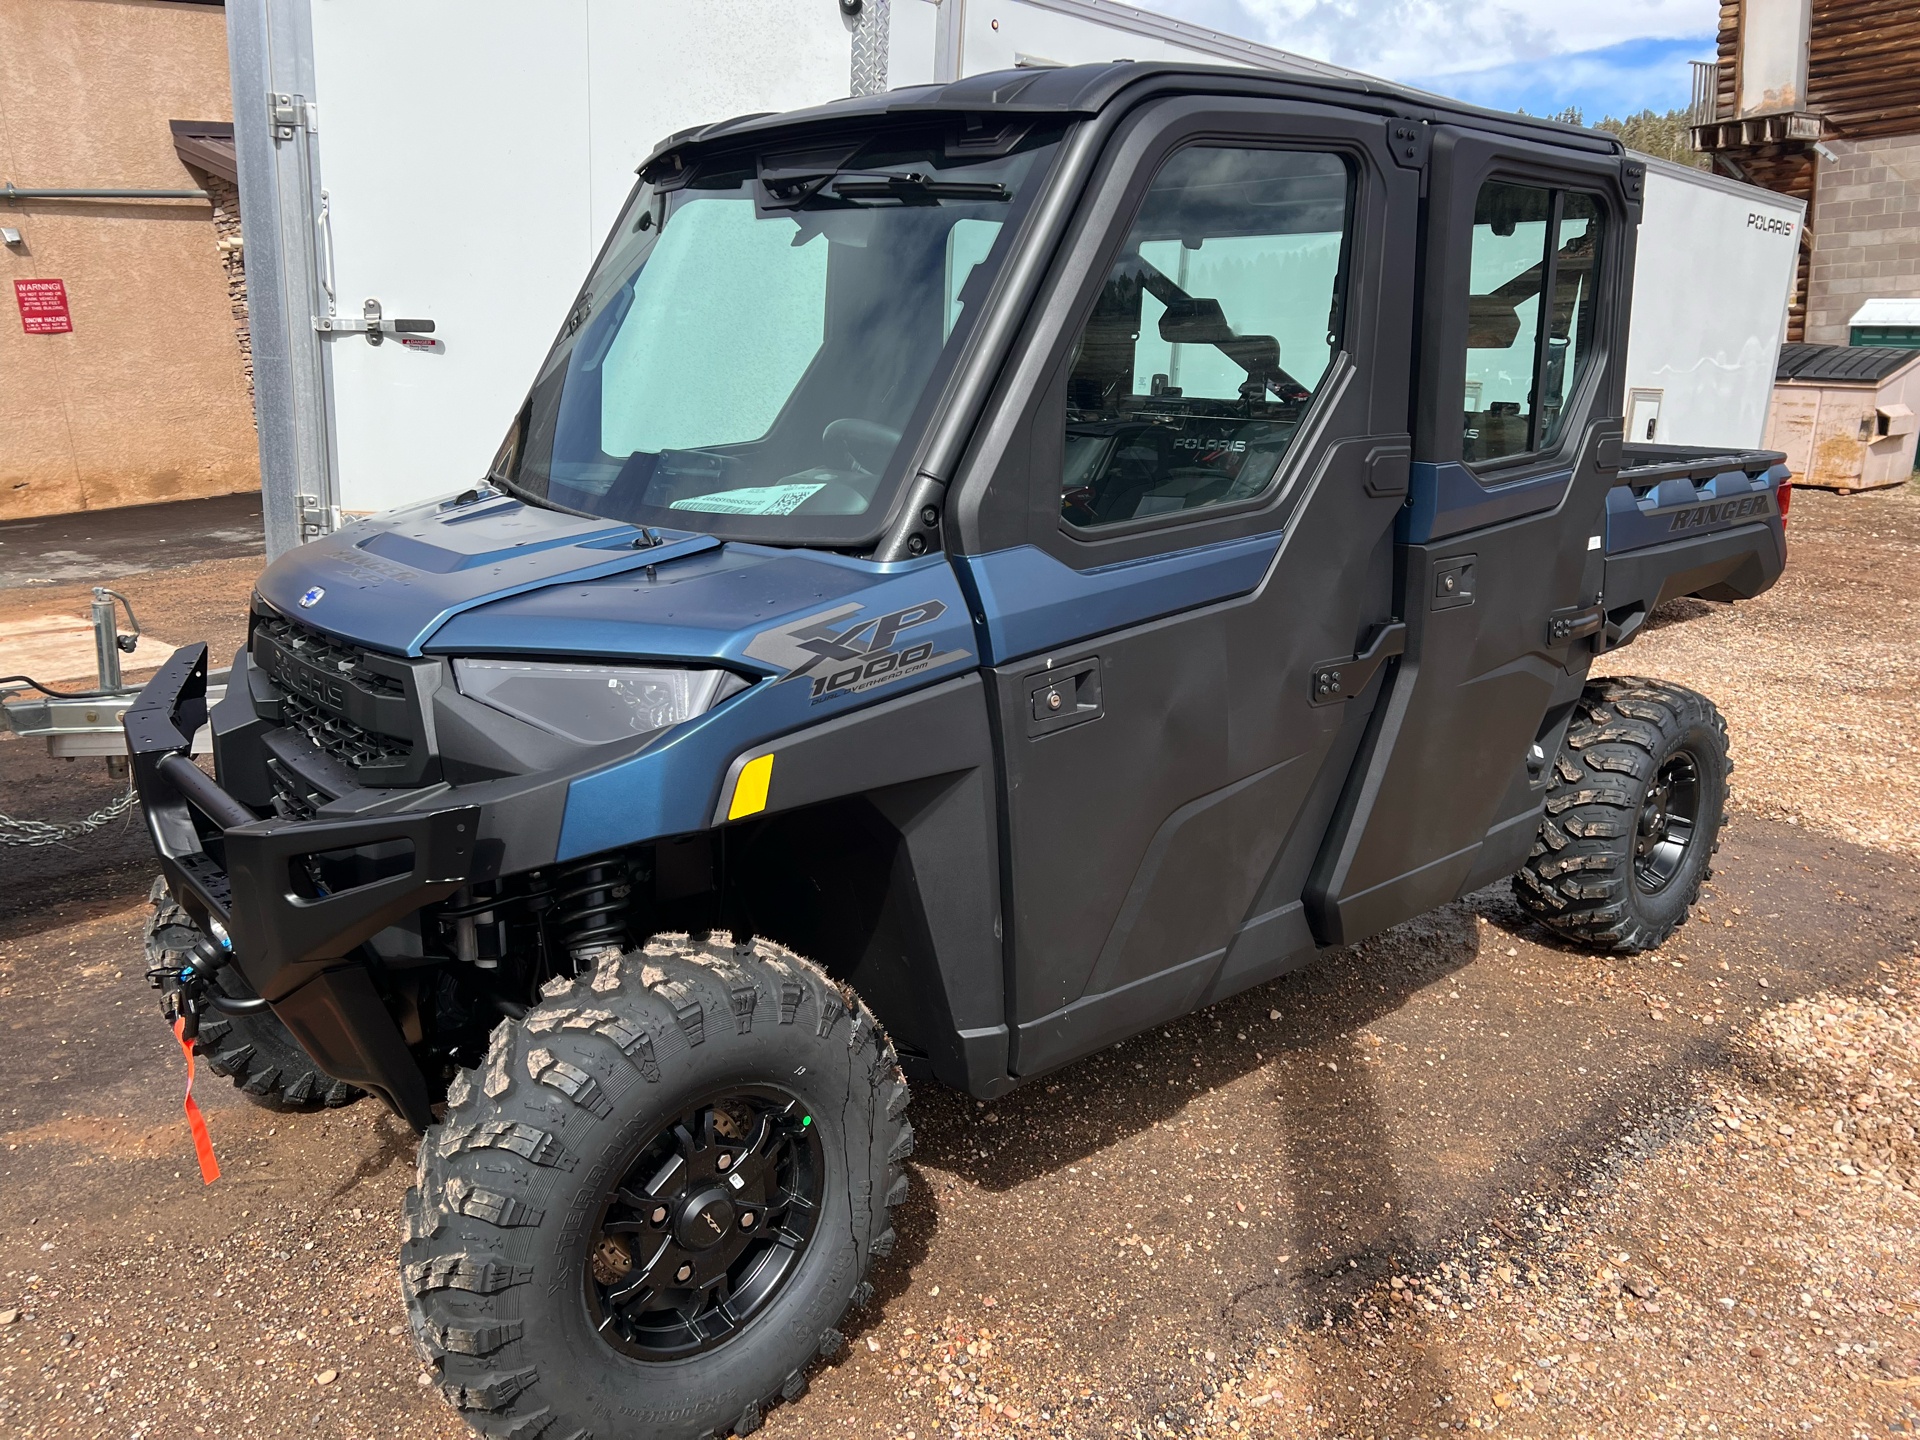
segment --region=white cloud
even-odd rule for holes
[[[1141,0],[1145,7],[1340,65],[1389,78],[1438,78],[1610,47],[1629,40],[1672,39],[1713,34],[1718,22],[1718,0],[1612,0],[1605,4],[1544,0]]]

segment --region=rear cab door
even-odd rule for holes
[[[1447,124],[1435,128],[1427,224],[1411,491],[1398,528],[1397,585],[1408,629],[1406,650],[1309,889],[1308,908],[1321,941],[1348,944],[1517,870],[1534,841],[1549,765],[1588,670],[1604,582],[1606,498],[1620,471],[1622,381],[1634,242],[1645,168],[1573,134],[1564,146]]]
[[[1218,96],[1161,98],[1117,126],[955,487],[955,561],[982,633],[1004,789],[1006,942],[1015,1073],[1034,1074],[1275,973],[1314,952],[1300,896],[1393,649],[1392,524],[1405,496],[1421,127],[1306,100]]]

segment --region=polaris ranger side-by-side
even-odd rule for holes
[[[989,75],[678,134],[649,160],[486,479],[445,500],[354,526],[282,557],[259,580],[248,643],[212,716],[217,781],[186,754],[206,715],[204,646],[175,655],[125,721],[164,876],[150,941],[155,976],[210,1064],[265,1099],[331,1104],[373,1091],[424,1134],[400,1264],[411,1329],[453,1403],[487,1435],[699,1436],[752,1428],[775,1397],[795,1398],[893,1238],[888,1211],[904,1197],[909,1077],[988,1097],[1509,875],[1528,910],[1558,934],[1625,951],[1659,945],[1696,899],[1724,815],[1726,731],[1709,701],[1663,681],[1587,681],[1589,665],[1672,597],[1750,598],[1781,573],[1787,481],[1777,455],[1623,444],[1621,373],[1643,168],[1608,137],[1355,81],[1120,63]]]

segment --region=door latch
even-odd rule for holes
[[[1320,662],[1312,668],[1310,702],[1317,706],[1342,702],[1362,692],[1387,660],[1405,654],[1407,628],[1405,622],[1392,622],[1375,627],[1365,647],[1352,657]]]
[[[364,302],[362,316],[358,319],[337,315],[316,316],[313,321],[314,329],[324,335],[362,335],[372,345],[382,344],[386,335],[426,335],[435,333],[435,322],[429,319],[385,318],[381,304],[377,299],[369,298]]]
[[[1027,676],[1028,710],[1027,734],[1036,737],[1079,723],[1099,718],[1103,711],[1098,656],[1085,659]]]
[[[1575,640],[1599,633],[1605,625],[1607,617],[1604,606],[1597,602],[1588,606],[1572,607],[1554,612],[1548,617],[1546,640],[1549,648],[1561,646]]]

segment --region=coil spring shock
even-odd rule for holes
[[[588,969],[606,954],[618,955],[624,948],[631,886],[624,862],[594,861],[566,868],[556,878],[555,918],[576,971]]]

